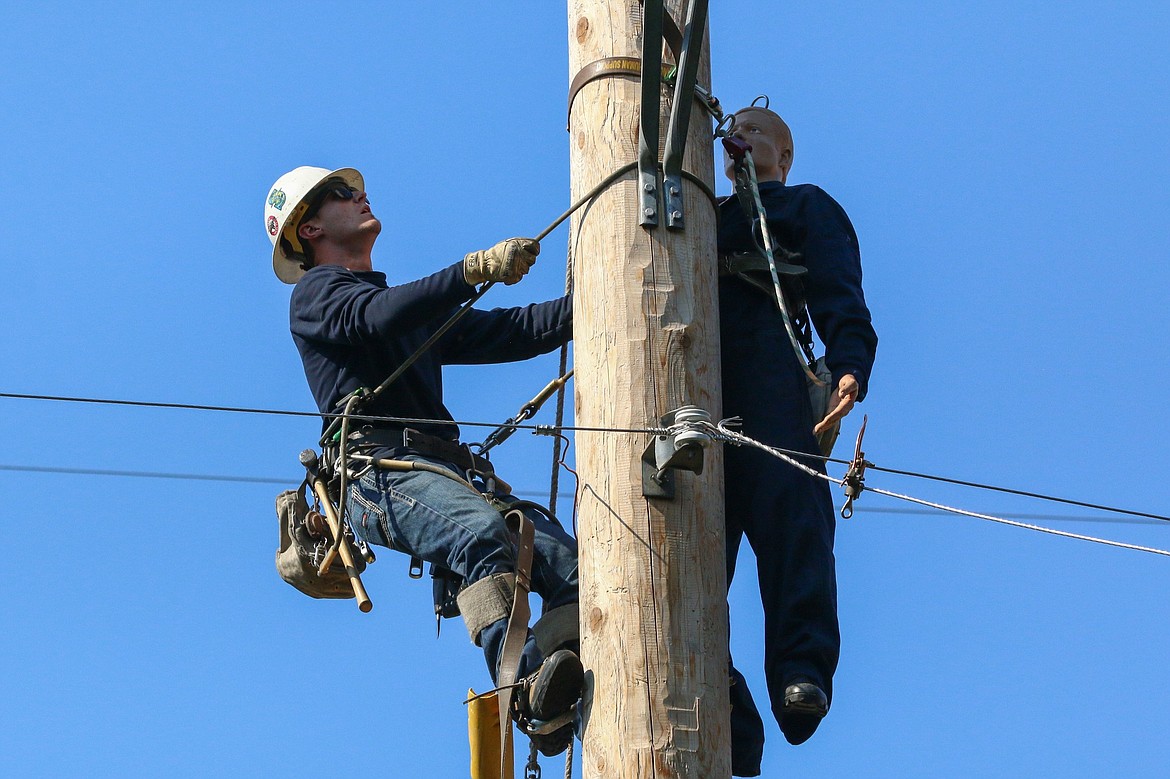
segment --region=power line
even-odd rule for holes
[[[280,485],[291,488],[300,482],[301,478],[294,476],[285,477],[237,476],[232,475],[109,469],[103,469],[5,464],[0,464],[0,472],[32,473],[54,475],[74,475],[190,481],[236,483]],[[547,497],[547,493],[532,491],[518,491],[513,494],[517,497]],[[570,498],[575,497],[570,493],[560,493],[558,498]]]
[[[239,476],[208,474],[105,469],[78,468],[0,464],[0,471],[65,475],[83,475],[130,478],[146,478],[172,480],[291,485],[298,481],[292,478],[285,479],[270,477]]]
[[[339,419],[347,416],[339,413],[298,411],[151,401],[140,401],[0,392],[0,398],[147,408],[155,408],[263,415],[270,415],[324,419]],[[500,427],[500,423],[476,421],[418,418],[353,414],[348,416],[350,420],[364,422],[379,422],[403,425],[408,424],[431,425],[454,425],[466,427]],[[539,434],[551,434],[557,430],[566,431],[657,435],[665,431],[661,428],[622,428],[575,426],[560,426],[529,424],[508,425],[517,429],[527,429]]]
[[[886,496],[953,513],[1038,532],[1115,547],[1170,557],[1170,550],[1161,549],[1094,537],[1016,521],[997,516],[974,512],[920,499],[874,487],[866,487],[867,490]]]
[[[979,489],[1097,510],[1162,521],[1170,521],[1170,516],[1113,507],[1028,491],[948,477],[886,467],[877,465],[866,460],[866,469],[870,470]],[[830,457],[777,447],[769,447],[772,451],[800,460],[839,464],[847,467],[853,464],[851,460]]]
[[[291,486],[299,482],[298,477],[235,476],[231,475],[113,469],[104,469],[6,464],[0,464],[0,472],[33,473],[51,475],[73,475],[189,481],[260,484]],[[1119,524],[1127,523],[1156,525],[1160,522],[1150,519],[1038,513],[1001,513],[1002,518]],[[940,509],[926,508],[920,509],[859,506],[854,510],[861,513],[904,515],[939,516],[950,513]],[[528,490],[517,490],[514,495],[518,497],[546,497],[547,493]],[[569,500],[575,497],[574,493],[558,492],[556,498]]]
[[[1170,550],[1143,546],[1059,530],[1042,526],[1029,524],[996,516],[974,512],[901,494],[870,486],[865,486],[864,490],[910,502],[930,508],[1057,536],[1092,542],[1098,544],[1170,557]],[[716,426],[709,422],[702,422],[697,426],[709,432],[715,440],[738,442],[764,451],[813,477],[834,483],[836,480],[824,473],[801,463],[777,449],[723,426]]]
[[[0,398],[147,408],[154,408],[324,419],[342,418],[344,414],[152,401],[143,401],[0,392]],[[867,461],[867,468],[877,471],[997,492],[1107,512],[1166,522],[1170,522],[1170,516],[1114,507],[1027,491],[941,476],[878,466]],[[621,428],[528,424],[513,424],[512,428],[530,430],[535,434],[554,435],[560,431],[658,435],[666,432],[661,428]],[[449,420],[363,415],[350,415],[350,420],[407,425],[456,425],[464,427],[500,427],[500,423],[462,420]],[[850,461],[768,446],[771,451],[793,458],[849,465]],[[804,469],[808,467],[790,460],[791,464]],[[231,481],[231,477],[212,480]]]

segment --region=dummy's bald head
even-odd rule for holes
[[[794,154],[794,147],[790,128],[777,113],[761,106],[750,106],[736,111],[734,135],[748,142],[753,148],[752,156],[760,181],[772,180],[784,182],[791,167]],[[734,179],[733,168],[730,159],[725,158],[725,169],[728,177]]]

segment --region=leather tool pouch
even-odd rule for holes
[[[814,425],[824,418],[832,406],[832,397],[834,389],[832,375],[827,366],[824,357],[819,357],[811,368],[818,378],[822,381],[824,385],[818,385],[810,379],[806,379]],[[831,453],[840,432],[840,420],[816,437],[822,455],[828,457]]]
[[[276,511],[278,516],[280,545],[275,557],[276,567],[282,579],[310,597],[322,599],[354,598],[353,588],[340,562],[333,564],[326,576],[319,576],[317,569],[331,543],[327,533],[315,534],[309,525],[324,526],[324,519],[319,524],[310,522],[311,512],[305,497],[305,484],[296,489],[285,491],[276,497]],[[365,569],[365,562],[358,554],[353,561],[359,573]]]

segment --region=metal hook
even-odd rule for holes
[[[714,138],[728,137],[734,132],[735,124],[735,114],[726,114],[719,122],[715,129]],[[723,128],[726,124],[726,129]]]
[[[850,519],[853,514],[853,502],[860,496],[864,489],[864,475],[866,466],[870,464],[864,460],[864,453],[861,447],[867,424],[868,416],[864,414],[862,424],[856,440],[854,456],[847,473],[842,482],[846,499],[840,514],[843,519]]]
[[[754,98],[750,104],[751,107],[761,107],[756,105],[758,101],[763,100],[764,102],[762,108],[770,111],[770,101],[769,97],[765,94],[761,94]]]

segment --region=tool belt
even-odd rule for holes
[[[355,593],[349,578],[342,565],[333,565],[325,575],[318,574],[318,568],[332,540],[319,529],[326,521],[308,505],[305,494],[305,484],[296,489],[283,492],[276,499],[280,542],[276,555],[276,567],[282,579],[304,593],[314,598],[355,598]],[[366,566],[365,560],[359,556],[354,559],[355,568],[359,574]],[[347,532],[348,541],[353,542],[352,534]]]
[[[392,428],[365,426],[349,435],[350,445],[369,447],[400,449],[405,448],[424,456],[445,460],[464,472],[471,471],[481,474],[492,474],[495,470],[488,459],[473,454],[467,445],[423,433],[412,428]]]

